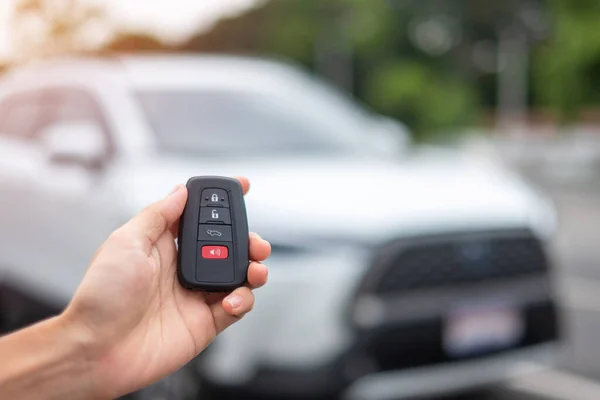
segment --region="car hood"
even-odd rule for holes
[[[391,237],[463,231],[528,228],[534,229],[548,229],[552,219],[552,209],[527,186],[507,171],[492,163],[444,151],[419,151],[398,161],[363,159],[281,159],[230,161],[215,160],[211,161],[173,159],[165,158],[130,169],[135,176],[133,188],[141,204],[146,204],[160,197],[176,182],[185,182],[190,176],[205,175],[245,176],[250,177],[252,188],[246,199],[250,229],[272,236],[285,237],[335,238],[344,240],[377,241]]]

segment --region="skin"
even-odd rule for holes
[[[248,285],[227,294],[211,294],[189,291],[181,287],[176,276],[177,251],[174,239],[187,197],[186,186],[179,185],[166,198],[151,205],[112,234],[96,253],[85,276],[71,302],[62,314],[0,339],[0,398],[47,399],[114,398],[144,387],[179,369],[206,348],[219,333],[240,319],[254,307],[254,296],[251,290],[266,284],[268,269],[260,262],[270,255],[270,244],[254,233],[249,237],[251,262],[248,272]],[[248,179],[238,177],[246,193],[249,187]]]

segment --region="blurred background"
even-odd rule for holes
[[[343,398],[576,399],[600,399],[600,354],[595,339],[600,331],[600,253],[597,249],[600,229],[600,3],[594,0],[153,0],[138,2],[87,0],[5,0],[0,5],[0,167],[0,226],[0,325],[5,333],[60,311],[84,273],[86,261],[108,233],[175,183],[202,174],[249,175],[254,184],[247,202],[251,227],[273,243],[271,287],[260,293],[256,311],[185,369],[131,398]],[[286,292],[296,303],[294,315],[282,315],[276,306]],[[32,255],[22,249],[33,237],[48,242]],[[37,277],[28,273],[32,265],[38,266]]]

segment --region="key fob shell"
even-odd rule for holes
[[[180,220],[178,240],[178,261],[177,270],[178,278],[182,286],[188,289],[215,292],[227,292],[244,285],[247,281],[247,274],[249,263],[249,236],[247,218],[242,187],[239,181],[230,178],[207,176],[192,177],[187,183],[188,199]]]

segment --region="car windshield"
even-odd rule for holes
[[[136,93],[142,108],[155,134],[160,148],[164,151],[182,154],[228,156],[267,154],[271,155],[316,154],[341,154],[363,152],[370,120],[357,106],[355,111],[349,105],[335,107],[324,101],[320,104],[300,101],[292,105],[288,99],[280,99],[270,95],[221,90],[147,90]]]

